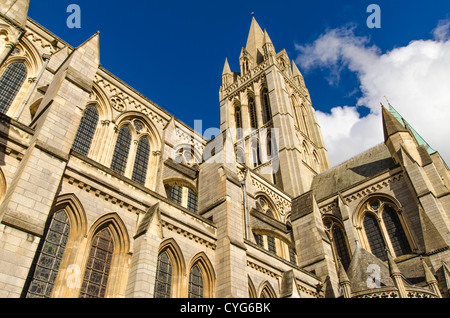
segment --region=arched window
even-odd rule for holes
[[[250,120],[251,128],[252,128],[256,129],[258,125],[257,118],[255,102],[253,98],[250,98],[249,101],[249,106]]]
[[[346,270],[349,265],[351,260],[351,256],[350,252],[347,238],[341,222],[336,220],[332,217],[326,216],[324,220],[324,225],[328,234],[329,234],[334,252],[336,265],[338,258]]]
[[[166,192],[168,199],[177,204],[186,208],[192,212],[197,213],[198,211],[198,196],[196,192],[189,187],[182,184],[181,185],[177,182],[170,182],[165,184]]]
[[[337,255],[345,269],[347,269],[350,263],[350,255],[347,243],[346,237],[342,229],[338,226],[334,226],[333,228],[332,235],[333,243],[334,243]]]
[[[386,251],[385,252],[386,247],[380,228],[376,219],[374,215],[370,214],[366,214],[363,224],[372,254],[373,254],[381,260],[386,262],[387,258]]]
[[[95,235],[93,240],[91,246],[80,294],[80,298],[104,298],[109,275],[114,248],[114,242],[110,231],[108,228],[104,228]]]
[[[275,238],[271,236],[269,236],[267,237],[268,247],[268,251],[274,254],[276,254],[277,253],[276,244]]]
[[[364,204],[363,209],[366,211],[363,223],[367,240],[373,254],[383,260],[388,259],[385,250],[387,247],[393,256],[397,257],[412,253],[410,242],[402,222],[400,213],[391,200],[380,198],[372,198]]]
[[[313,169],[317,172],[319,172],[319,161],[317,152],[314,150],[312,157],[313,163]]]
[[[203,278],[202,273],[198,265],[194,265],[191,269],[189,279],[189,298],[203,298],[204,293],[203,292],[204,288],[203,283]]]
[[[301,108],[301,118],[303,126],[304,132],[306,136],[309,136],[309,129],[307,121],[307,113],[306,109],[304,105],[302,105]]]
[[[237,133],[237,138],[240,139],[244,136],[243,135],[242,128],[243,128],[242,123],[242,118],[241,109],[240,107],[236,107],[235,110],[235,117]]]
[[[158,259],[155,288],[154,297],[157,298],[171,298],[172,271],[172,263],[168,254],[167,251],[163,251],[159,256]]]
[[[302,158],[305,163],[309,164],[309,156],[310,156],[308,147],[306,143],[307,142],[303,142],[302,149]]]
[[[170,197],[171,201],[172,201],[180,205],[182,202],[182,197],[183,187],[179,186],[172,186],[171,188]]]
[[[272,129],[268,129],[267,132],[267,158],[270,159],[271,159],[278,155],[278,153],[276,135],[274,137],[273,132],[273,130]]]
[[[383,210],[382,217],[387,232],[394,251],[397,256],[403,255],[411,253],[411,249],[404,231],[397,213],[391,206],[385,206]]]
[[[117,140],[113,157],[111,165],[111,169],[115,171],[120,174],[124,174],[127,164],[128,156],[130,148],[131,140],[131,135],[130,130],[128,126],[124,126],[124,127],[120,129]]]
[[[264,124],[268,123],[271,119],[272,121],[272,114],[270,102],[269,94],[267,89],[265,89],[262,94],[262,102],[264,113]]]
[[[138,144],[134,166],[133,171],[132,180],[137,182],[145,186],[147,173],[150,153],[150,147],[148,139],[145,137],[141,138]]]
[[[236,157],[237,163],[245,164],[246,160],[245,156],[245,152],[242,145],[238,145],[236,149]]]
[[[0,113],[6,113],[20,90],[27,77],[27,70],[25,64],[21,62],[17,62],[9,65],[3,74],[0,79]]]
[[[264,239],[262,235],[254,234],[255,240],[257,245],[263,248],[264,248]]]
[[[95,106],[88,106],[85,111],[83,117],[81,120],[77,133],[73,144],[72,149],[86,156],[88,155],[99,120],[99,117],[97,109]]]
[[[188,195],[187,208],[191,211],[195,213],[197,213],[198,209],[198,197],[197,195],[192,189],[188,188]]]
[[[51,221],[41,244],[38,249],[37,262],[32,267],[30,271],[31,280],[27,289],[26,298],[50,298],[52,293],[55,282],[59,269],[70,231],[70,226],[68,217],[65,211],[61,210],[53,214]]]
[[[251,156],[252,163],[254,168],[260,165],[261,165],[261,161],[260,144],[259,140],[255,138],[252,138],[251,142],[251,146],[252,158]]]

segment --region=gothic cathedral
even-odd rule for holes
[[[344,298],[450,298],[450,175],[448,166],[392,106],[382,107],[384,138],[382,143],[335,167],[330,167],[327,151],[304,78],[285,50],[277,51],[267,31],[252,18],[248,39],[239,57],[240,70],[233,70],[225,59],[220,92],[220,129],[215,137],[207,139],[100,66],[99,33],[95,34],[78,47],[73,47],[28,17],[29,0],[3,0],[0,5],[0,298]]]

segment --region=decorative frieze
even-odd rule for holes
[[[402,178],[402,174],[398,174],[373,184],[372,184],[358,191],[343,197],[346,204],[348,204],[356,200],[359,200],[371,194],[376,193],[385,188],[398,181]],[[337,207],[336,199],[331,202],[321,207],[320,210],[322,214],[328,213]]]
[[[253,262],[249,261],[247,261],[247,266],[260,272],[264,274],[265,275],[267,275],[272,278],[277,278],[275,279],[282,278],[280,277],[282,276],[278,275],[272,271],[268,270],[268,269]]]
[[[190,232],[175,225],[164,220],[162,220],[162,227],[167,229],[168,230],[176,233],[188,239],[204,246],[213,250],[216,250],[216,244],[212,242],[206,240]]]
[[[99,85],[104,91],[109,93],[111,106],[118,112],[123,112],[130,108],[140,112],[146,116],[154,122],[154,123],[159,125],[163,128],[167,124],[167,120],[160,116],[156,111],[151,109],[148,105],[144,105],[131,96],[109,82],[106,79],[102,78],[97,74],[95,77],[95,83]]]

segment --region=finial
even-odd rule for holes
[[[251,13],[251,14],[254,19],[254,14],[256,13],[252,12]]]

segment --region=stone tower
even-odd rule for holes
[[[266,30],[262,30],[255,18],[253,17],[246,46],[242,50],[239,58],[240,72],[232,72],[227,59],[223,70],[220,97],[221,131],[229,129],[236,132],[233,134],[238,161],[253,169],[294,197],[302,194],[309,190],[313,177],[329,168],[329,161],[327,152],[311,100],[302,75],[294,62],[290,60],[284,49],[277,53],[273,44]]]

